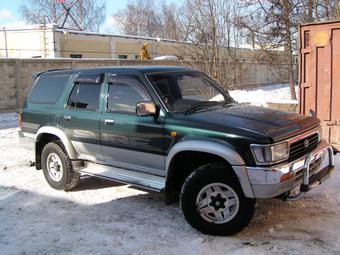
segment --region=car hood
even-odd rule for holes
[[[204,110],[185,115],[188,120],[194,122],[199,122],[207,124],[212,128],[221,130],[225,127],[236,129],[242,129],[271,137],[274,142],[280,141],[306,131],[320,124],[320,120],[315,117],[305,116],[299,114],[277,110],[267,108],[238,104],[234,104],[232,105],[206,108]]]

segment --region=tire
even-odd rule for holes
[[[232,235],[239,232],[249,224],[254,214],[256,200],[245,197],[241,187],[237,178],[225,163],[209,163],[198,168],[187,178],[182,187],[180,197],[180,204],[185,218],[192,227],[203,233],[213,235],[224,235],[222,236]]]
[[[64,149],[64,147],[61,141],[54,141],[45,145],[43,149],[41,159],[44,176],[49,185],[54,189],[67,191],[72,189],[76,187],[80,180],[80,173],[73,171],[73,169],[71,161]]]

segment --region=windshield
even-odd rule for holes
[[[177,112],[184,112],[196,107],[206,107],[218,104],[228,104],[234,102],[232,98],[218,86],[213,81],[203,74],[199,72],[189,72],[181,73],[175,72],[177,73],[160,73],[147,75],[156,90],[170,111]]]

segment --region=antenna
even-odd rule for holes
[[[72,15],[70,11],[72,7],[74,7],[80,0],[76,0],[72,2],[68,5],[65,4],[66,0],[54,0],[57,2],[55,3],[61,4],[64,9],[64,11],[57,17],[56,18],[54,22],[57,23],[58,20],[64,16],[64,18],[62,24],[60,28],[65,28],[65,25],[68,17],[70,17],[74,23],[78,28],[81,32],[83,30],[79,25]]]

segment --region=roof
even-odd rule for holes
[[[139,36],[135,35],[122,35],[109,33],[105,33],[93,32],[77,30],[62,28],[56,28],[55,31],[64,33],[65,32],[72,34],[84,35],[91,36],[111,37],[120,38],[143,40],[156,41],[158,42],[163,41],[161,42],[180,43],[178,42],[184,43],[184,41],[179,41],[172,39],[163,38],[157,37]],[[185,42],[188,43],[190,42]]]
[[[53,73],[66,74],[81,73],[85,74],[98,73],[104,73],[118,71],[123,72],[121,71],[132,72],[138,72],[143,74],[147,73],[166,72],[173,72],[194,71],[194,69],[190,67],[182,66],[157,66],[153,65],[153,66],[132,65],[130,66],[119,66],[97,67],[92,68],[70,69],[58,69],[50,70],[36,74],[35,77],[39,76],[40,74],[47,73]]]
[[[85,31],[77,30],[66,28],[58,28],[58,24],[49,23],[51,24],[41,24],[25,25],[17,26],[19,25],[9,26],[0,26],[6,31],[28,31],[45,29],[49,29],[54,32],[65,33],[73,34],[77,35],[94,36],[106,37],[123,38],[140,40],[144,40],[160,42],[160,41],[164,42],[173,43],[188,43],[190,42],[179,41],[172,39],[163,38],[157,37],[139,36],[135,35],[123,35],[108,33],[104,33]]]
[[[333,24],[340,23],[340,19],[336,19],[338,20],[321,21],[318,21],[306,23],[300,24],[300,27],[309,26],[318,25]]]

